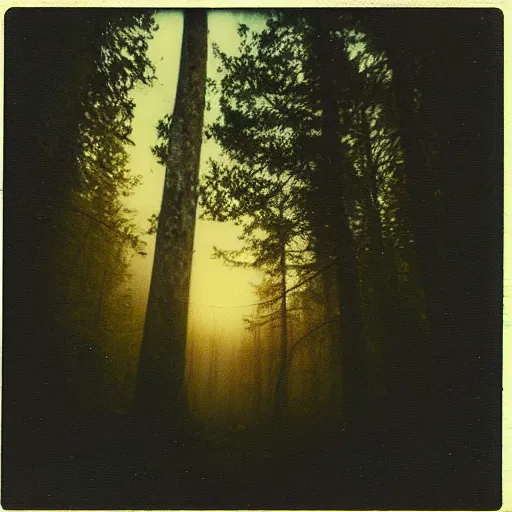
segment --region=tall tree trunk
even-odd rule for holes
[[[481,482],[479,499],[487,495],[498,506],[500,494],[495,483],[500,481],[500,403],[501,395],[500,346],[502,217],[502,111],[502,12],[490,9],[430,12],[411,10],[397,19],[393,11],[384,11],[382,16],[369,18],[371,30],[377,41],[387,52],[393,77],[405,163],[409,213],[412,223],[421,284],[424,290],[430,327],[430,363],[422,379],[414,368],[416,382],[422,382],[424,390],[417,424],[438,433],[438,443],[447,452],[454,453],[454,439],[462,439],[486,453],[473,456],[475,473],[466,480],[477,478]],[[436,146],[439,187],[434,187],[424,155],[424,126],[429,128],[429,139]],[[423,108],[418,112],[414,89],[418,91]],[[437,213],[433,206],[437,194],[442,205]],[[421,60],[423,69],[413,68],[412,63],[426,57]],[[441,23],[449,30],[439,30]]]
[[[318,96],[322,113],[322,133],[318,156],[321,174],[318,178],[320,187],[319,200],[329,205],[334,241],[338,258],[337,269],[337,279],[340,314],[340,332],[339,355],[343,369],[343,399],[342,410],[346,421],[356,423],[360,418],[366,402],[368,386],[367,380],[366,347],[361,314],[357,265],[353,239],[346,210],[343,174],[347,172],[349,163],[342,145],[342,128],[339,113],[339,101],[341,73],[346,56],[342,47],[330,40],[331,21],[321,16],[316,22],[312,42],[314,74],[317,80]]]
[[[452,308],[453,298],[449,297],[453,288],[448,285],[450,280],[445,263],[446,240],[442,235],[446,230],[441,211],[436,207],[435,200],[436,189],[440,185],[434,181],[434,177],[425,156],[423,125],[418,117],[414,102],[414,89],[417,85],[410,57],[402,48],[391,44],[388,53],[390,65],[393,70],[394,85],[400,131],[405,163],[407,200],[405,206],[406,213],[411,222],[414,239],[414,247],[420,284],[425,295],[426,321],[428,333],[427,342],[418,347],[414,353],[405,354],[398,348],[397,353],[404,361],[404,380],[411,383],[402,397],[398,397],[403,403],[397,407],[410,416],[412,406],[418,408],[419,420],[425,414],[423,410],[430,411],[429,416],[442,410],[447,393],[443,389],[444,385],[443,378],[430,378],[434,375],[450,374],[450,369],[441,367],[452,363],[446,355],[447,338],[454,329],[449,325],[453,318],[448,313]],[[414,404],[420,396],[424,407],[419,408]],[[448,400],[446,407],[451,407]]]
[[[262,355],[263,349],[261,339],[261,328],[258,326],[254,328],[253,350],[254,356],[254,366],[255,386],[254,401],[253,405],[255,418],[259,418],[262,412],[263,394],[263,380]]]
[[[207,12],[201,9],[185,10],[180,72],[169,141],[170,155],[167,163],[163,197],[159,220],[154,260],[139,367],[135,404],[137,410],[155,417],[179,419],[185,412],[184,373],[188,304],[197,200],[197,186],[205,101],[206,64],[207,54]]]
[[[379,190],[377,180],[378,164],[375,160],[370,133],[370,125],[365,106],[359,112],[362,136],[361,145],[362,152],[361,158],[365,171],[367,186],[365,197],[365,204],[368,226],[368,232],[372,248],[368,273],[369,286],[374,290],[369,295],[371,317],[369,319],[373,328],[373,332],[377,334],[373,336],[371,377],[373,390],[378,394],[386,388],[384,362],[384,355],[388,352],[393,341],[392,325],[393,319],[393,309],[391,303],[391,296],[390,283],[388,277],[389,271],[386,265],[386,258],[384,252],[384,245],[381,216],[378,197]]]
[[[286,247],[283,234],[282,234],[280,250],[280,258],[281,292],[282,295],[280,304],[281,328],[280,357],[275,399],[275,413],[277,418],[281,417],[284,408],[286,404],[287,392],[287,360],[288,342],[287,305],[286,288],[287,284],[286,273],[287,269],[286,264]]]
[[[364,107],[360,113],[361,130],[363,139],[362,142],[364,150],[364,161],[368,184],[369,193],[367,195],[369,201],[368,205],[369,226],[370,236],[376,253],[380,258],[384,253],[382,230],[382,225],[379,208],[378,197],[378,188],[377,181],[378,165],[374,160],[372,144],[370,133],[370,125]]]

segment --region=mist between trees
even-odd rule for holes
[[[180,63],[174,107],[161,113],[153,155],[165,171],[163,194],[155,199],[154,215],[143,227],[125,200],[139,189],[148,170],[131,171],[129,152],[135,108],[133,89],[152,86],[158,78],[148,52],[161,12],[125,9],[13,9],[6,14],[5,157],[5,260],[3,428],[4,508],[70,506],[73,492],[58,491],[67,474],[48,454],[90,461],[87,472],[105,457],[119,484],[100,484],[100,506],[146,506],[146,488],[157,506],[184,508],[206,504],[212,489],[199,486],[200,460],[205,457],[217,484],[227,493],[221,464],[235,466],[250,451],[248,470],[236,482],[234,506],[290,506],[280,493],[290,486],[302,497],[291,505],[311,507],[500,507],[501,289],[502,170],[501,149],[501,15],[493,9],[299,9],[225,12],[239,18],[237,52],[207,37],[213,11],[191,9],[184,12]],[[238,226],[240,249],[216,246],[212,254],[228,267],[258,270],[261,279],[253,284],[254,300],[230,306],[201,303],[201,282],[194,297],[190,296],[196,218]],[[258,501],[254,486],[265,449],[281,476],[267,485],[268,501]],[[380,461],[387,459],[413,491],[405,496],[387,480],[369,499],[375,480],[389,478]],[[292,467],[314,468],[320,455],[330,461],[305,491],[292,476]],[[140,257],[154,258],[148,300],[145,289],[131,263]],[[132,466],[173,487],[142,487],[127,468]],[[30,477],[25,462],[35,455],[37,469],[46,474],[22,492]],[[343,474],[364,459],[372,461],[362,480]],[[200,172],[201,150],[216,147]],[[282,453],[288,453],[284,472],[278,469]],[[217,71],[206,65],[209,47]],[[351,489],[335,493],[337,481]],[[93,504],[85,491],[79,504]],[[200,498],[189,498],[187,484]],[[127,500],[116,497],[120,485]],[[306,456],[298,446],[310,446]]]

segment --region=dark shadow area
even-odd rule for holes
[[[125,147],[129,142],[134,109],[129,92],[137,85],[151,85],[155,70],[146,53],[155,27],[155,12],[149,10],[18,8],[5,14],[2,503],[4,509],[365,509],[498,510],[501,506],[503,231],[503,14],[497,9],[307,9],[262,12],[271,20],[262,36],[240,26],[241,55],[237,58],[214,51],[225,78],[207,93],[219,103],[219,120],[203,124],[206,82],[206,13],[187,11],[178,92],[173,117],[163,111],[154,156],[168,170],[158,236],[149,308],[142,311],[128,289],[130,255],[145,252],[144,241],[121,200],[139,184],[130,176]],[[189,286],[197,201],[208,220],[240,222],[246,229],[242,256],[265,274],[238,349],[228,356],[220,352],[214,332],[186,340]],[[219,144],[230,162],[220,159],[197,178],[202,136]],[[218,256],[240,267],[239,255],[220,250]]]

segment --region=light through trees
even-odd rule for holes
[[[4,508],[235,509],[500,509],[501,303],[501,113],[502,19],[493,9],[307,9],[225,10],[35,9],[10,9],[5,16],[5,191],[2,501]]]

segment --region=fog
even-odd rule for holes
[[[241,244],[238,238],[242,230],[231,222],[222,223],[202,220],[199,206],[195,231],[189,314],[187,365],[187,383],[190,388],[190,404],[202,418],[208,401],[210,406],[212,395],[201,391],[208,380],[207,376],[212,358],[218,361],[218,378],[222,388],[224,377],[240,364],[240,349],[248,335],[243,319],[251,310],[250,304],[257,302],[253,287],[263,278],[258,270],[234,268],[213,257],[213,247],[230,250],[241,249]],[[149,149],[157,143],[156,123],[167,113],[172,113],[178,77],[183,18],[180,11],[162,11],[155,16],[159,28],[149,44],[148,54],[156,68],[156,80],[152,87],[139,87],[131,94],[135,105],[132,139],[135,145],[128,147],[132,174],[141,176],[141,183],[125,202],[133,211],[142,234],[149,228],[149,217],[157,215],[162,196],[165,168],[159,164]],[[218,63],[213,57],[211,49],[214,42],[220,45],[226,52],[236,54],[239,43],[237,28],[239,23],[246,23],[254,30],[263,29],[265,22],[263,15],[232,11],[210,11],[209,16],[209,34],[208,77],[217,78]],[[145,235],[146,242],[145,255],[135,254],[131,262],[129,287],[135,297],[140,325],[136,327],[139,345],[142,335],[144,313],[148,297],[155,241],[155,235]],[[204,139],[201,153],[200,176],[209,160],[219,155],[219,149],[214,141]],[[218,114],[217,106],[213,102],[205,114],[205,125],[214,120]],[[220,395],[215,393],[215,400],[221,400]]]

